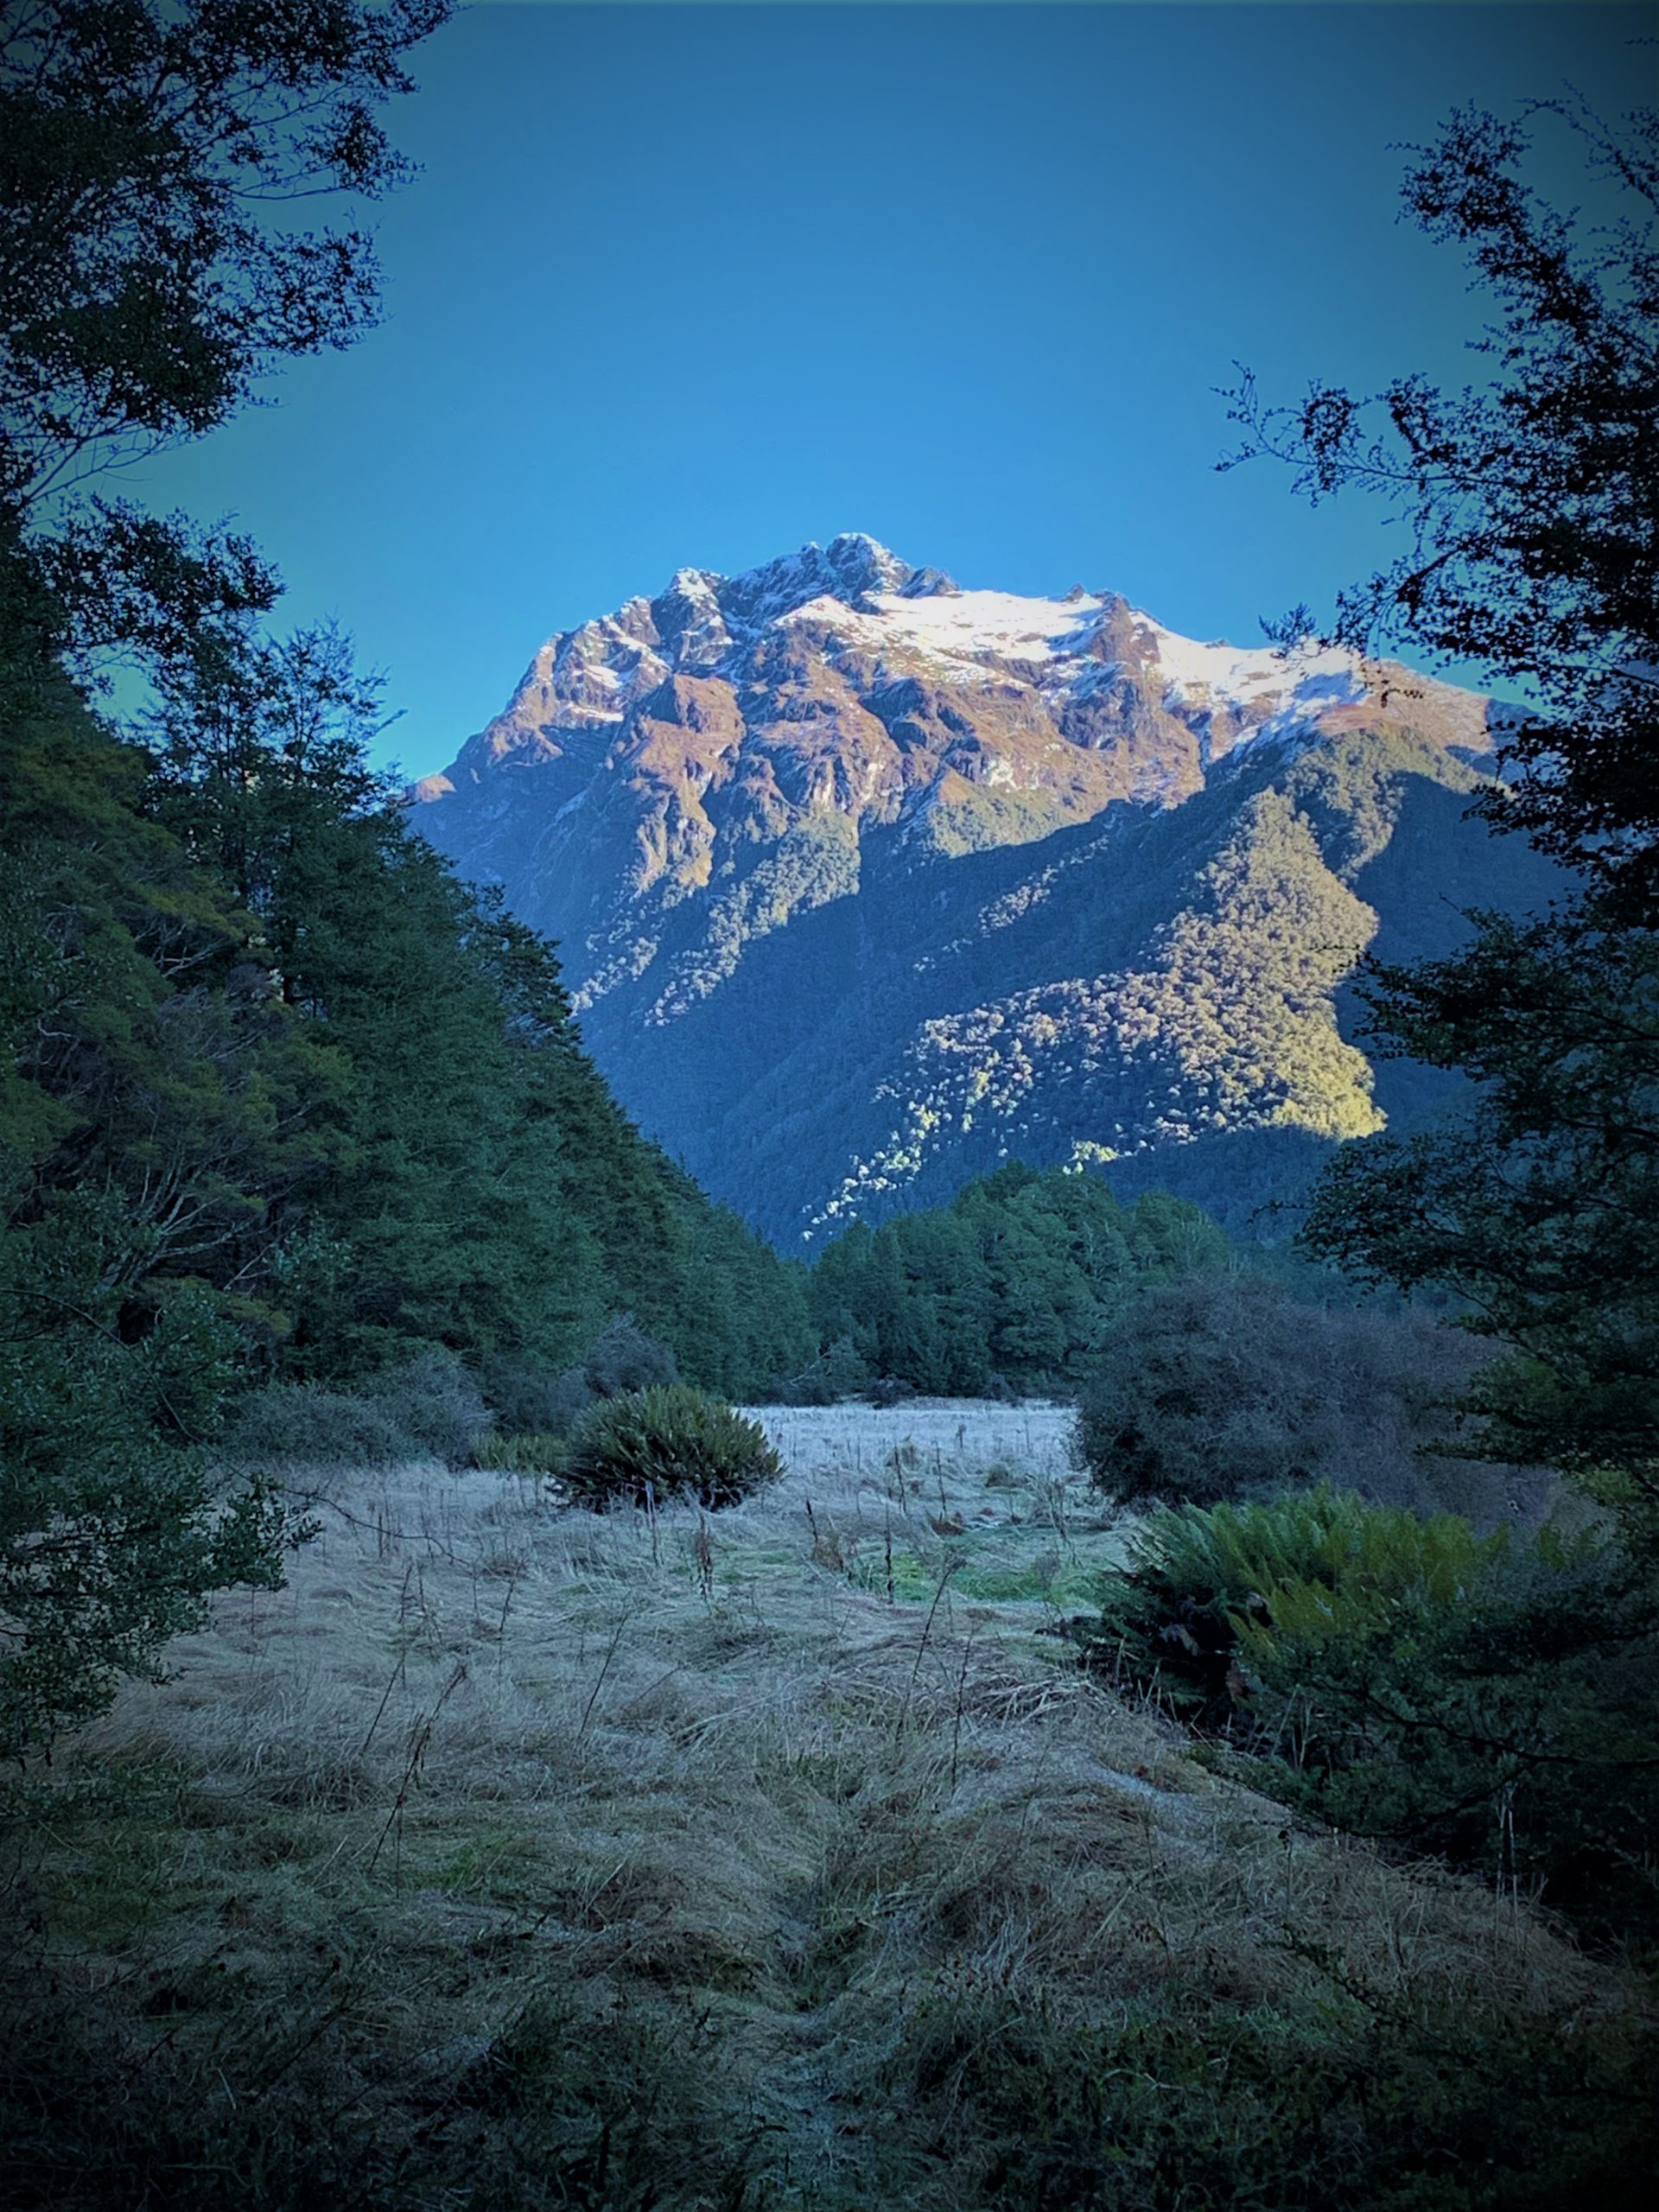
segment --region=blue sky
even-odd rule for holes
[[[1255,642],[1258,618],[1305,598],[1319,608],[1387,544],[1366,507],[1341,501],[1311,513],[1269,468],[1213,472],[1229,432],[1215,391],[1241,358],[1287,398],[1313,374],[1369,384],[1406,366],[1461,378],[1477,312],[1456,259],[1395,219],[1402,152],[1458,101],[1500,108],[1572,81],[1607,108],[1645,93],[1637,9],[1503,5],[601,7],[482,4],[445,29],[416,59],[423,91],[392,111],[393,134],[424,173],[376,214],[385,282],[383,325],[350,353],[286,368],[263,408],[151,467],[132,487],[155,504],[239,518],[288,581],[287,620],[338,615],[403,712],[384,749],[415,774],[438,767],[502,704],[540,639],[694,564],[734,573],[809,540],[859,529],[970,584],[1032,592],[1109,587],[1189,634]]]

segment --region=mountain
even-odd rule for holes
[[[1466,817],[1504,716],[1483,696],[1338,649],[1244,650],[1180,637],[1109,591],[1038,598],[969,589],[851,534],[734,578],[683,569],[664,592],[550,639],[497,718],[410,794],[424,834],[535,927],[557,938],[587,1042],[626,1107],[709,1187],[791,1249],[846,1224],[938,1200],[1006,1157],[1109,1168],[1116,1183],[1185,1192],[1237,1223],[1300,1182],[1331,1142],[1430,1111],[1441,1089],[1428,1071],[1367,1060],[1346,981],[1364,949],[1409,957],[1455,943],[1469,908],[1538,905],[1551,880],[1530,848]]]

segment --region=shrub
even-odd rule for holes
[[[580,1371],[591,1395],[601,1400],[637,1394],[679,1382],[676,1357],[670,1348],[639,1328],[631,1313],[625,1312],[613,1316],[581,1363]]]
[[[0,1761],[22,1760],[108,1707],[124,1675],[158,1678],[168,1641],[206,1623],[210,1593],[237,1585],[281,1588],[283,1550],[311,1532],[265,1482],[215,1472],[203,1450],[179,1440],[181,1414],[216,1415],[229,1334],[206,1299],[185,1291],[163,1304],[147,1335],[131,1344],[83,1324],[48,1332],[5,1300],[0,1281]]]
[[[236,1403],[227,1419],[220,1449],[227,1460],[257,1464],[383,1465],[416,1456],[420,1446],[397,1424],[389,1405],[313,1383],[272,1383],[251,1393]]]
[[[1484,1538],[1452,1515],[1421,1519],[1321,1487],[1261,1504],[1160,1510],[1134,1537],[1128,1572],[1103,1585],[1099,1619],[1073,1626],[1090,1655],[1162,1687],[1175,1704],[1254,1754],[1249,1778],[1276,1796],[1344,1829],[1437,1853],[1452,1866],[1533,1890],[1594,1936],[1650,1943],[1659,1937],[1659,1889],[1649,1842],[1659,1827],[1659,1614],[1643,1570],[1593,1533],[1567,1540],[1551,1527],[1518,1545],[1506,1529]]]
[[[613,1314],[582,1360],[560,1370],[530,1367],[514,1361],[497,1360],[486,1368],[486,1390],[489,1403],[505,1429],[524,1436],[567,1436],[593,1402],[677,1382],[679,1376],[672,1349],[640,1329],[630,1313]]]
[[[568,1456],[568,1442],[564,1436],[546,1432],[523,1433],[493,1433],[482,1440],[477,1449],[476,1464],[482,1469],[512,1473],[556,1473],[562,1470]]]
[[[562,1480],[572,1498],[601,1509],[621,1500],[644,1503],[691,1497],[710,1508],[736,1503],[782,1474],[782,1464],[760,1425],[724,1403],[675,1382],[597,1403],[582,1418],[572,1436]]]
[[[373,1379],[363,1393],[373,1408],[382,1412],[416,1452],[438,1458],[452,1465],[470,1464],[492,1424],[492,1415],[480,1390],[458,1355],[442,1347],[434,1346],[421,1350]]]
[[[594,1397],[579,1367],[559,1370],[528,1366],[519,1362],[498,1359],[486,1363],[483,1377],[484,1392],[499,1432],[510,1435],[565,1435]]]
[[[869,1370],[849,1337],[839,1338],[797,1374],[777,1382],[771,1395],[780,1403],[803,1406],[825,1406],[858,1396],[869,1389]]]
[[[913,1402],[918,1395],[914,1387],[904,1378],[892,1376],[882,1376],[872,1382],[863,1394],[871,1406],[878,1409],[890,1409]]]
[[[1484,1356],[1467,1337],[1421,1316],[1299,1305],[1278,1285],[1249,1276],[1198,1279],[1152,1289],[1126,1310],[1115,1335],[1096,1357],[1079,1398],[1073,1451],[1098,1491],[1118,1502],[1187,1501],[1200,1504],[1321,1479],[1382,1503],[1432,1510],[1450,1506],[1479,1526],[1540,1516],[1549,1484],[1544,1472],[1477,1464],[1431,1452],[1452,1425],[1446,1406],[1463,1390]]]
[[[1386,1627],[1408,1601],[1443,1606],[1461,1598],[1508,1547],[1506,1529],[1482,1538],[1458,1516],[1442,1514],[1425,1522],[1402,1510],[1381,1508],[1324,1484],[1266,1502],[1157,1509],[1132,1536],[1125,1571],[1102,1585],[1102,1613],[1084,1635],[1091,1647],[1117,1649],[1137,1675],[1161,1675],[1176,1701],[1212,1720],[1224,1718],[1243,1688],[1241,1662],[1270,1656],[1274,1636],[1294,1633],[1312,1647],[1337,1639],[1366,1641]]]

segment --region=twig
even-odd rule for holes
[[[629,1617],[625,1613],[620,1617],[598,1675],[586,1703],[577,1733],[578,1743],[584,1738],[597,1699],[607,1678]]]

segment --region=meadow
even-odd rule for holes
[[[8,1793],[3,2101],[14,2204],[208,2206],[251,2190],[262,2205],[945,2208],[1551,2202],[1457,2193],[1451,2177],[1536,2165],[1523,2099],[1618,2088],[1624,1991],[1510,1894],[1382,1859],[1228,1780],[1148,1698],[1124,1699],[1077,1667],[1054,1628],[1122,1545],[1122,1522],[1070,1469],[1064,1408],[929,1403],[896,1408],[764,1409],[790,1471],[773,1488],[726,1512],[558,1510],[538,1478],[416,1463],[372,1471],[318,1466],[296,1478],[318,1524],[281,1592],[225,1594],[209,1629],[172,1647],[164,1682],[130,1684],[110,1714]]]

